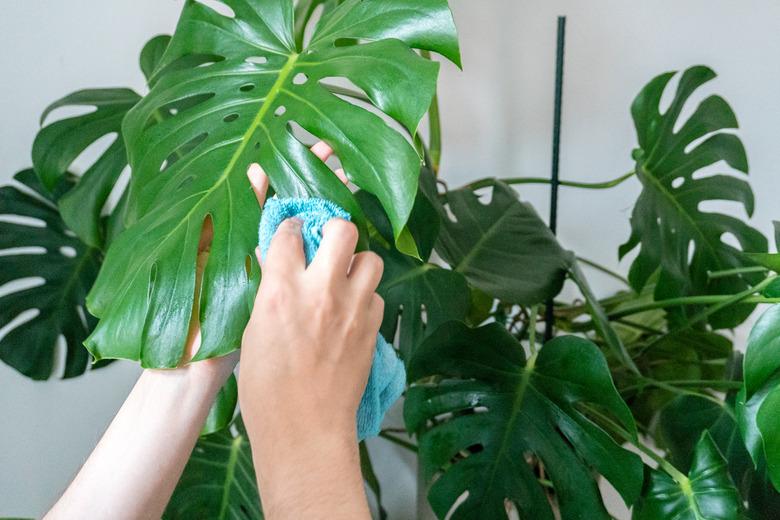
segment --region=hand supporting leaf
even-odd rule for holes
[[[173,366],[185,336],[195,288],[194,265],[200,228],[208,217],[214,223],[214,241],[205,271],[200,307],[203,341],[197,359],[219,356],[237,349],[258,280],[258,266],[253,256],[259,215],[243,174],[250,162],[258,161],[270,177],[272,186],[280,196],[321,196],[345,207],[360,226],[364,218],[350,191],[292,133],[293,122],[325,141],[336,151],[352,183],[376,195],[390,217],[396,241],[409,244],[405,225],[416,195],[420,159],[411,145],[377,116],[331,94],[320,82],[330,77],[346,77],[364,91],[373,104],[413,134],[435,91],[437,64],[418,56],[411,48],[430,49],[458,62],[459,57],[453,22],[445,0],[404,0],[346,1],[326,12],[305,49],[295,46],[292,0],[231,0],[226,3],[235,16],[224,16],[197,2],[186,3],[176,31],[156,71],[151,92],[127,116],[124,127],[133,174],[128,211],[129,228],[114,242],[87,304],[101,322],[86,344],[97,357],[140,359],[144,366]],[[162,121],[155,120],[154,112],[187,99],[191,106]],[[207,56],[213,61],[188,69],[176,65],[193,56]],[[172,164],[169,158],[177,153],[181,158]]]
[[[605,360],[595,345],[581,338],[570,336],[556,338],[526,360],[520,343],[496,322],[473,330],[455,321],[438,328],[413,355],[408,372],[410,381],[425,380],[408,389],[404,412],[407,428],[419,435],[419,452],[426,480],[433,481],[428,494],[429,502],[438,516],[443,518],[454,508],[451,518],[480,519],[506,518],[506,501],[512,502],[522,518],[553,519],[553,513],[529,461],[538,461],[552,485],[562,518],[608,518],[591,470],[600,473],[614,485],[629,505],[638,497],[642,478],[642,464],[637,456],[623,449],[599,426],[588,417],[587,407],[595,407],[613,416],[624,429],[636,435],[633,418],[614,387]]]
[[[724,99],[714,95],[704,99],[684,124],[679,121],[684,106],[698,88],[716,76],[708,67],[696,66],[682,73],[677,91],[670,107],[662,114],[659,107],[662,95],[676,73],[667,73],[653,79],[635,99],[631,108],[640,146],[632,153],[636,163],[636,174],[644,186],[631,217],[632,232],[628,241],[620,247],[620,257],[639,246],[639,254],[631,265],[629,279],[635,290],[640,291],[650,277],[659,269],[660,273],[655,292],[656,299],[705,294],[737,294],[761,279],[756,273],[710,279],[708,272],[742,267],[751,263],[743,252],[766,252],[768,243],[762,234],[739,219],[720,213],[702,211],[699,206],[706,201],[722,200],[739,202],[750,216],[753,211],[753,193],[747,181],[728,175],[697,176],[701,169],[722,161],[740,173],[748,173],[747,159],[741,139],[727,130],[738,128],[736,117]],[[714,314],[709,321],[717,328],[731,327],[744,321],[753,306],[739,306]],[[723,241],[725,234],[730,234],[739,242],[741,250]]]

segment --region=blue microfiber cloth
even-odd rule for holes
[[[357,412],[357,428],[359,440],[378,434],[386,411],[401,395],[404,389],[406,377],[404,366],[394,350],[380,334],[378,333],[375,352],[369,378]],[[272,238],[278,227],[285,219],[295,217],[302,221],[302,235],[307,265],[312,261],[321,243],[323,225],[333,218],[351,219],[349,213],[330,201],[321,199],[279,198],[275,197],[267,201],[263,210],[259,230],[259,245],[264,258]]]

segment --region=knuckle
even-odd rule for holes
[[[337,237],[346,240],[356,239],[358,234],[356,226],[352,223],[346,220],[339,218],[335,218],[326,223],[326,233],[331,233]]]
[[[376,253],[372,251],[368,251],[363,254],[365,258],[366,267],[373,273],[382,273],[384,269],[384,263],[382,258]]]

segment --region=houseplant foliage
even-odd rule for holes
[[[635,253],[626,277],[569,252],[514,187],[544,178],[485,178],[451,190],[439,169],[440,131],[435,89],[438,65],[430,53],[460,65],[455,26],[445,0],[232,0],[186,3],[174,35],[154,37],[141,51],[140,65],[149,88],[146,94],[123,88],[87,89],[65,96],[46,109],[32,149],[33,168],[19,173],[0,193],[0,284],[11,284],[0,297],[0,359],[30,378],[77,377],[96,359],[127,358],[154,367],[176,366],[196,302],[204,342],[198,359],[225,354],[237,348],[260,273],[253,256],[259,213],[243,173],[250,162],[260,161],[279,195],[324,196],[349,209],[361,230],[361,246],[382,255],[386,267],[379,289],[387,304],[381,334],[395,342],[410,374],[402,425],[390,425],[377,442],[391,441],[417,453],[429,507],[438,517],[467,518],[609,518],[599,483],[610,483],[637,519],[770,518],[780,505],[780,438],[776,418],[780,412],[780,310],[768,306],[751,334],[743,356],[736,352],[729,329],[743,322],[757,305],[780,302],[780,254],[768,252],[767,238],[746,222],[754,207],[747,157],[732,108],[718,95],[696,102],[699,88],[716,76],[703,65],[653,78],[630,107],[637,132],[633,171],[612,181],[592,184],[562,181],[563,189],[604,189],[622,182],[640,182],[642,190],[631,215],[630,232],[617,254]],[[233,412],[235,380],[227,384],[165,513],[165,518],[262,518],[262,513],[242,420]],[[349,191],[306,148],[316,137],[332,145],[355,188]],[[382,506],[380,482],[366,445],[361,445],[362,470],[380,517],[394,517]],[[196,288],[195,264],[201,231],[207,223],[214,229],[202,285]],[[597,297],[587,281],[595,268],[626,286],[607,297]],[[735,201],[744,208],[743,218],[702,209],[702,202]],[[553,339],[540,341],[545,304],[552,299]],[[63,106],[88,107],[87,113],[57,117]],[[98,143],[104,145],[85,167],[82,155]],[[417,135],[418,124],[427,112],[430,135]],[[578,293],[571,301],[560,294],[566,284]],[[64,343],[64,368],[57,363],[58,342]],[[665,92],[673,101],[661,109]]]

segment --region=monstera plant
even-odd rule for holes
[[[780,498],[780,307],[769,307],[752,330],[744,356],[733,344],[730,330],[745,321],[759,304],[780,303],[780,254],[770,253],[766,237],[745,222],[754,209],[754,194],[746,179],[748,163],[732,108],[717,94],[705,98],[683,119],[683,109],[715,73],[702,65],[657,76],[643,88],[630,108],[638,136],[631,172],[612,181],[593,183],[560,182],[564,189],[602,190],[626,181],[642,184],[619,257],[634,253],[626,277],[568,251],[512,185],[548,181],[537,178],[482,178],[460,188],[449,188],[439,167],[441,137],[436,87],[439,59],[461,65],[455,26],[446,0],[188,0],[173,35],[153,37],[141,52],[140,65],[149,89],[145,94],[122,88],[81,90],[52,103],[41,116],[42,127],[32,146],[32,166],[0,190],[0,284],[10,287],[0,299],[0,359],[30,378],[75,377],[121,357],[156,369],[177,366],[192,319],[201,325],[203,342],[196,359],[222,356],[237,348],[261,274],[253,254],[260,214],[244,176],[248,164],[258,161],[270,175],[272,188],[280,196],[325,197],[349,210],[361,233],[360,248],[371,248],[383,257],[386,267],[379,291],[387,303],[381,333],[396,346],[408,369],[403,425],[389,423],[377,442],[392,442],[417,454],[422,495],[419,514],[450,518],[609,519],[603,484],[612,485],[635,519],[692,519],[775,518]],[[225,387],[167,509],[166,518],[262,518],[245,430],[235,406],[235,379]],[[321,139],[333,148],[353,187],[344,187],[306,146]],[[362,467],[378,518],[397,516],[385,507],[366,444],[361,446]],[[626,286],[618,293],[597,298],[587,281],[588,270],[600,270]],[[212,238],[201,286],[196,286],[196,260],[204,229]],[[703,203],[726,200],[743,206],[739,217],[705,210]],[[104,148],[84,167],[84,151],[100,141]],[[87,112],[57,119],[58,108],[87,107]],[[64,368],[55,362],[58,344],[65,344]],[[567,283],[579,294],[569,301],[560,294]],[[427,113],[429,135],[417,134]],[[542,324],[552,338],[539,342]]]

